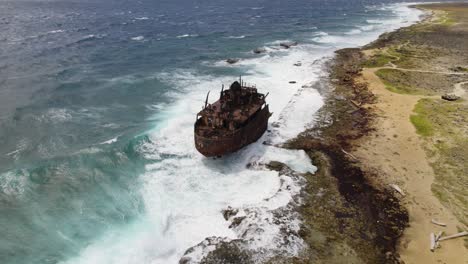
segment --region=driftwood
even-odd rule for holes
[[[355,156],[348,152],[343,149],[340,150],[345,154],[349,156],[355,160],[357,160],[357,158]]]
[[[442,237],[438,240],[441,241],[442,241],[455,238],[466,236],[468,235],[468,231],[463,231],[465,232],[458,233],[453,235]]]
[[[441,231],[436,234],[438,235],[436,235],[433,233],[430,234],[430,250],[433,251],[437,248],[440,247],[439,241],[443,233],[443,231]]]
[[[361,108],[361,104],[359,102],[359,104],[353,100],[350,100],[350,101],[355,107],[360,108]]]
[[[435,248],[438,248],[440,246],[439,241],[439,240],[444,232],[442,231],[440,231],[435,237],[435,241],[436,245],[435,243]]]
[[[435,250],[436,244],[436,238],[434,234],[435,233],[430,233],[430,250],[433,251]]]
[[[405,194],[401,189],[400,187],[395,184],[390,184],[390,186],[403,196],[405,196]]]
[[[431,222],[432,223],[436,225],[442,226],[445,227],[446,225],[447,224],[438,221],[434,219],[432,219]]]

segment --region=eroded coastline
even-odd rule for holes
[[[458,16],[450,16],[453,8],[462,14],[468,10],[468,5],[446,5],[417,6],[426,10],[431,9],[431,15],[418,24],[384,34],[377,40],[363,48],[344,49],[337,51],[334,59],[328,63],[329,76],[316,83],[314,88],[320,91],[326,102],[317,115],[316,125],[284,144],[284,148],[304,150],[319,169],[315,174],[306,173],[300,176],[306,179],[301,194],[293,199],[288,209],[298,211],[302,223],[301,228],[292,235],[302,237],[307,247],[296,257],[280,255],[261,260],[267,263],[416,263],[417,259],[429,263],[463,263],[463,253],[466,249],[459,240],[444,244],[443,249],[435,253],[429,251],[428,232],[439,230],[430,223],[431,217],[441,217],[451,226],[444,230],[449,233],[466,228],[463,223],[463,205],[444,202],[442,194],[437,194],[444,205],[450,204],[450,209],[444,208],[431,190],[432,178],[426,174],[438,173],[437,164],[428,154],[431,150],[421,147],[425,139],[415,134],[421,129],[409,119],[416,104],[423,105],[429,102],[441,106],[440,95],[452,91],[453,86],[463,93],[465,80],[464,69],[466,36]],[[214,241],[212,250],[200,263],[255,263],[261,253],[250,250],[242,240]],[[269,162],[268,168],[290,176],[295,173],[284,163]],[[241,224],[244,218],[234,217],[237,212],[229,209],[224,212],[226,220],[232,221],[233,228]],[[466,100],[462,99],[451,112],[465,111]],[[450,183],[467,184],[464,178],[451,177]],[[462,214],[458,213],[456,220],[451,211],[461,210]],[[435,194],[440,183],[436,178]],[[449,29],[455,25],[459,26],[453,32]],[[278,220],[284,212],[277,211]],[[405,153],[405,147],[414,149]],[[285,235],[292,231],[284,228]]]
[[[449,233],[466,230],[466,191],[462,190],[466,183],[466,154],[462,150],[466,143],[466,121],[462,117],[466,112],[466,99],[463,86],[467,80],[466,69],[468,40],[466,14],[468,10],[468,4],[417,5],[432,14],[416,25],[384,34],[376,41],[360,49],[339,50],[330,68],[330,84],[332,88],[325,106],[320,112],[320,124],[289,142],[286,147],[305,150],[320,168],[318,173],[308,178],[307,201],[301,209],[305,224],[305,239],[311,248],[308,259],[318,263],[437,263],[463,263],[467,252],[462,239],[445,244],[441,250],[436,252],[429,251],[429,234],[440,230]],[[461,97],[459,101],[451,104],[441,99],[441,95],[452,92]],[[430,220],[440,218],[447,224],[447,228],[435,227]],[[324,190],[328,191],[327,203],[316,194]],[[453,129],[444,129],[443,122],[458,125]],[[403,195],[390,186],[405,190]],[[323,236],[321,240],[316,237],[317,229]],[[427,119],[422,125],[419,116]]]

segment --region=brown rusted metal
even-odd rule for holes
[[[219,100],[212,104],[208,104],[208,94],[204,107],[197,115],[197,119],[195,123],[194,134],[196,148],[199,152],[208,157],[219,156],[234,152],[249,144],[254,142],[263,135],[268,125],[268,120],[271,115],[268,106],[265,101],[266,96],[258,92],[254,86],[247,86],[241,79],[240,83],[236,81],[232,84],[228,90],[221,89]]]

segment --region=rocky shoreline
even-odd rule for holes
[[[386,149],[388,144],[405,144],[397,133],[392,136],[381,134],[384,111],[381,106],[383,96],[393,97],[392,93],[384,95],[376,91],[369,74],[383,80],[388,90],[396,93],[421,94],[432,99],[448,92],[454,84],[462,88],[465,66],[453,65],[463,60],[464,52],[463,41],[464,33],[448,31],[446,27],[452,25],[446,13],[433,11],[421,23],[381,35],[377,40],[362,48],[343,49],[336,52],[335,57],[326,64],[329,74],[312,87],[320,91],[326,103],[316,115],[316,125],[284,144],[283,148],[304,150],[318,168],[318,172],[298,175],[284,164],[276,162],[264,165],[269,169],[278,171],[282,175],[292,176],[296,181],[301,182],[302,190],[293,199],[284,211],[279,211],[274,214],[285,235],[297,236],[305,242],[306,247],[302,248],[298,256],[292,257],[279,251],[266,258],[261,257],[263,253],[249,249],[244,240],[219,241],[212,237],[198,246],[213,246],[213,250],[202,259],[200,263],[256,263],[260,260],[265,263],[403,263],[408,260],[411,264],[422,251],[424,262],[453,260],[458,261],[457,256],[437,259],[427,254],[428,239],[426,219],[414,219],[418,209],[427,205],[426,201],[415,201],[431,194],[423,193],[421,197],[404,198],[398,186],[392,188],[388,179],[394,179],[406,185],[408,190],[418,189],[418,181],[404,182],[397,173],[404,174],[407,169],[405,164],[396,164],[395,173],[381,168],[380,164],[372,164],[372,154]],[[235,229],[246,217],[236,217],[237,212],[230,208],[223,212],[226,221],[230,221]],[[301,220],[300,228],[292,229],[287,226],[288,216],[293,214]],[[424,230],[415,233],[424,237],[415,237],[410,229],[415,229],[415,224],[426,226]],[[418,252],[408,253],[407,244],[414,239]],[[458,8],[457,4],[431,5],[440,8]],[[397,146],[396,151],[385,157],[384,163],[392,163],[390,155],[399,155]],[[432,196],[430,206],[439,206]],[[410,116],[401,117],[409,125]],[[442,39],[446,35],[452,38],[452,42]],[[464,227],[453,221],[458,229]],[[388,70],[379,75],[379,69]],[[427,83],[420,83],[420,79],[426,79]],[[421,97],[413,97],[411,103]],[[397,71],[400,76],[390,71]],[[454,255],[450,250],[447,255]],[[392,81],[398,84],[391,86]],[[183,260],[179,263],[190,263]]]
[[[417,106],[424,102],[432,102],[432,107],[441,107],[462,115],[466,109],[464,99],[452,107],[439,101],[455,87],[455,93],[465,83],[468,77],[464,71],[468,44],[465,15],[468,10],[468,4],[440,4],[414,7],[429,10],[431,14],[418,24],[381,35],[377,40],[361,49],[345,49],[337,51],[335,59],[330,65],[329,91],[325,105],[319,113],[319,121],[316,127],[305,132],[286,144],[285,147],[305,150],[319,169],[318,173],[308,178],[306,201],[300,211],[304,218],[304,239],[311,248],[306,260],[319,263],[376,263],[431,262],[462,263],[464,250],[461,241],[454,241],[444,253],[432,254],[428,249],[429,233],[437,229],[430,224],[431,216],[450,219],[450,228],[446,232],[466,231],[466,226],[455,220],[450,211],[463,211],[462,198],[454,199],[445,203],[450,209],[442,208],[436,196],[443,202],[445,197],[437,194],[442,186],[444,193],[449,188],[462,197],[464,192],[443,181],[456,182],[462,186],[467,183],[462,174],[466,170],[459,145],[467,144],[462,131],[466,131],[466,124],[458,123],[461,131],[433,132],[439,137],[431,148],[432,141],[425,143],[426,155],[401,148],[406,145],[416,144],[417,150],[422,149],[422,144],[414,131],[423,130],[410,113],[384,107],[397,104],[399,99],[391,99],[398,94],[404,94],[401,100],[409,99],[406,106],[424,114]],[[457,115],[441,116],[433,111],[429,119],[434,119],[432,127],[437,126],[444,118],[458,122]],[[398,181],[411,193],[409,198],[403,197],[403,191],[391,181]],[[326,242],[321,245],[314,240],[317,230],[324,235]],[[327,190],[330,196],[325,199],[317,199],[317,190]],[[387,88],[387,92],[383,93],[376,90],[375,78]],[[431,188],[432,180],[422,172],[435,175],[437,189]],[[432,166],[408,168],[414,162],[426,163]],[[431,155],[450,164],[449,168],[430,158]],[[458,213],[458,217],[463,221],[463,213]],[[411,130],[400,130],[401,125]],[[443,144],[444,149],[437,145]]]
[[[383,188],[371,180],[378,175],[370,175],[359,167],[359,162],[348,152],[353,146],[353,142],[372,131],[372,124],[375,114],[370,108],[360,106],[376,101],[374,95],[368,91],[367,86],[356,81],[362,69],[361,65],[365,59],[360,49],[344,49],[336,52],[336,57],[327,64],[329,76],[316,83],[314,88],[319,90],[325,98],[326,103],[317,115],[317,125],[303,132],[296,138],[284,144],[283,148],[304,150],[319,169],[315,174],[296,175],[296,179],[305,178],[300,195],[296,196],[285,210],[276,212],[277,222],[292,212],[297,212],[303,224],[294,235],[304,240],[307,247],[303,249],[299,256],[291,257],[277,252],[276,256],[262,261],[269,263],[399,263],[396,248],[397,242],[408,222],[408,213],[401,205],[391,190]],[[245,240],[241,239],[230,241],[212,237],[187,250],[180,263],[191,263],[195,259],[191,257],[196,251],[209,247],[214,249],[199,261],[204,264],[219,263],[255,263],[261,253],[249,249]],[[293,171],[284,164],[277,162],[272,162],[265,167],[277,171],[282,175],[294,175]],[[233,208],[229,208],[223,213],[227,221],[232,221],[231,228],[235,228],[245,219],[234,217],[237,213]],[[285,235],[292,229],[284,228]]]
[[[305,150],[319,169],[317,173],[308,177],[308,185],[305,191],[306,202],[301,208],[301,213],[304,217],[304,228],[303,237],[310,247],[310,254],[306,259],[319,263],[398,263],[398,255],[396,251],[397,242],[408,222],[408,213],[400,204],[393,191],[379,185],[375,179],[378,178],[378,172],[371,173],[361,169],[359,161],[350,152],[356,141],[373,130],[373,122],[376,115],[372,109],[365,106],[374,103],[376,98],[367,88],[366,84],[357,82],[365,59],[360,49],[344,49],[336,52],[336,57],[330,64],[330,91],[326,96],[326,105],[320,110],[317,125],[301,134],[295,139],[284,145],[288,148]],[[316,232],[322,233],[324,237],[321,243],[314,237]],[[327,194],[318,196],[319,191]]]

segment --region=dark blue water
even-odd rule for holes
[[[232,200],[242,204],[264,199],[260,196],[243,201],[241,190],[270,183],[275,190],[276,176],[266,175],[257,182],[247,177],[242,185],[236,186],[237,179],[225,175],[247,175],[242,162],[232,167],[226,163],[238,161],[238,156],[223,164],[208,164],[193,149],[191,141],[191,118],[201,105],[207,90],[218,89],[221,84],[243,74],[272,93],[271,104],[275,107],[282,133],[292,136],[298,131],[291,128],[295,124],[281,123],[289,108],[306,109],[289,102],[295,93],[300,93],[300,85],[289,92],[274,84],[292,78],[305,82],[316,81],[321,67],[313,62],[333,53],[336,48],[364,44],[386,30],[411,22],[414,17],[405,7],[388,5],[394,1],[374,1],[338,0],[332,1],[276,0],[138,1],[8,1],[0,0],[0,263],[59,263],[69,261],[80,263],[169,263],[176,261],[188,247],[197,243],[210,233],[208,226],[222,215],[211,215]],[[291,52],[278,50],[278,40],[297,40],[302,46]],[[311,68],[285,70],[290,60],[310,61]],[[239,66],[229,66],[222,61],[231,57],[243,59]],[[269,49],[268,55],[254,55],[250,50],[265,46]],[[320,105],[320,95],[309,94],[315,101],[310,104],[314,112]],[[221,227],[213,230],[213,235],[229,233]],[[192,206],[206,213],[188,212]],[[193,206],[194,197],[202,201]],[[178,194],[177,185],[185,191]],[[196,178],[183,178],[189,174]],[[222,189],[222,183],[229,189]]]

